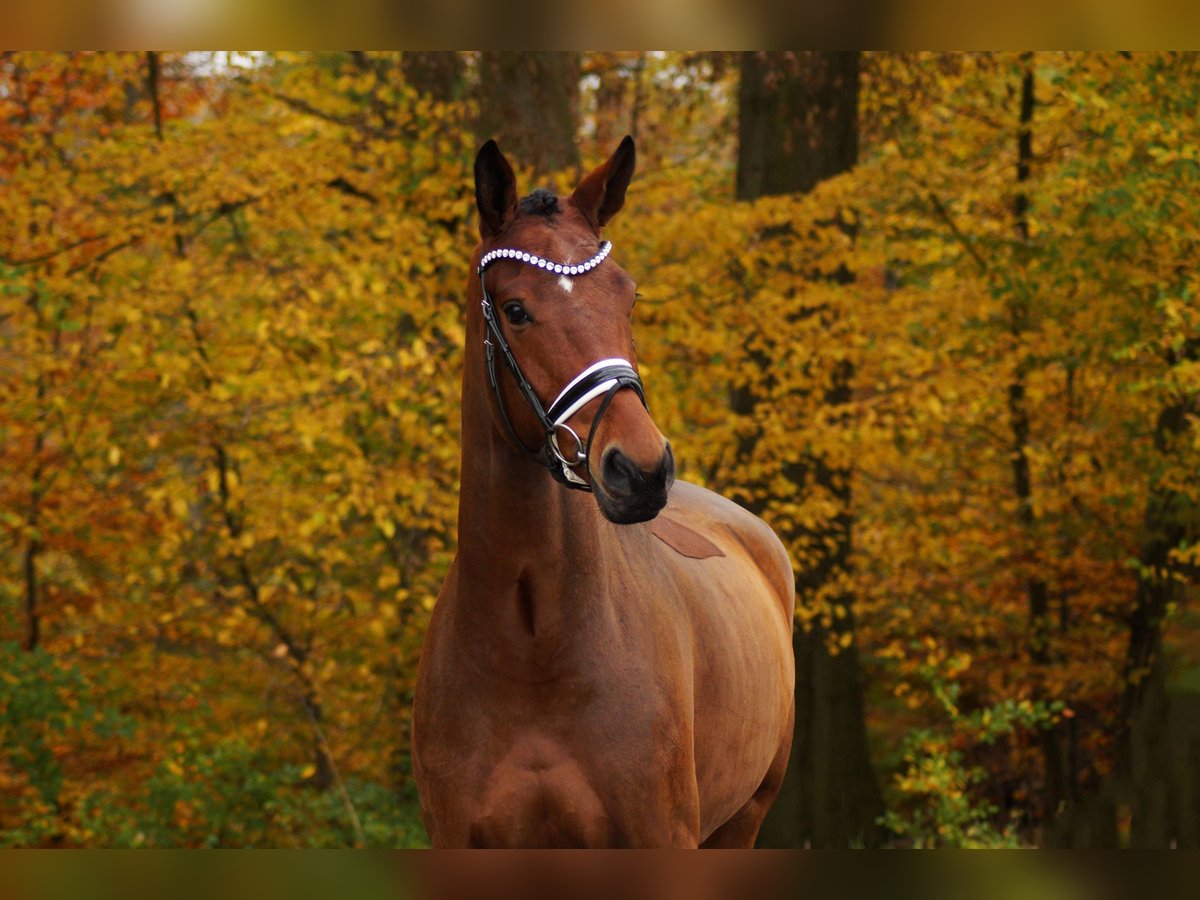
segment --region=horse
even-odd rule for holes
[[[767,523],[715,493],[675,478],[674,452],[649,415],[631,338],[636,283],[616,262],[600,231],[622,207],[635,166],[635,144],[627,135],[610,158],[584,178],[566,200],[543,188],[518,201],[514,171],[493,140],[481,147],[473,165],[480,234],[467,287],[466,349],[462,379],[462,457],[457,553],[434,606],[420,656],[412,717],[412,762],[422,815],[433,847],[751,847],[783,780],[791,744],[794,710],[794,579],[787,551]]]

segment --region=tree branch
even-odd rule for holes
[[[377,203],[377,199],[373,194],[355,187],[351,184],[341,175],[329,181],[325,185],[341,192],[357,198],[365,200],[372,204]]]
[[[360,123],[353,118],[332,113],[322,110],[301,99],[293,97],[277,91],[270,91],[271,96],[296,110],[323,120],[346,127],[359,127]]]
[[[952,234],[962,245],[974,261],[983,275],[991,277],[990,268],[975,246],[960,229],[938,197],[930,191],[927,196],[934,210],[950,230]]]
[[[161,106],[159,92],[159,79],[160,73],[159,54],[155,51],[146,52],[147,70],[147,86],[152,106],[156,138],[161,142],[163,139]]]

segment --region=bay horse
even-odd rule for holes
[[[631,338],[635,281],[614,261],[600,230],[621,209],[635,166],[634,142],[629,137],[564,200],[542,189],[519,201],[512,168],[493,140],[481,147],[474,166],[481,241],[474,251],[467,293],[466,352],[462,383],[462,461],[457,555],[436,601],[420,658],[413,713],[412,760],[424,821],[433,847],[750,847],[784,777],[792,735],[794,581],[787,552],[767,524],[725,498],[674,478],[673,452],[646,408]]]

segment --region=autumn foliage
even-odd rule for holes
[[[411,85],[396,57],[382,54],[206,55],[17,53],[0,56],[0,844],[29,846],[422,845],[407,759],[410,696],[423,626],[455,548],[459,425],[465,277],[476,235],[471,185],[473,101],[438,102]],[[584,54],[580,108],[584,162],[601,158],[635,118],[642,167],[610,236],[621,265],[639,280],[635,335],[651,412],[674,446],[681,476],[720,490],[761,513],[788,543],[801,587],[797,625],[861,656],[875,767],[886,790],[888,841],[921,845],[1035,843],[1120,774],[1133,723],[1155,680],[1198,671],[1200,647],[1188,602],[1195,570],[1198,473],[1200,159],[1195,138],[1200,62],[1193,54],[870,54],[863,63],[859,165],[804,194],[733,201],[736,70],[718,55]],[[849,557],[828,553],[849,532]]]

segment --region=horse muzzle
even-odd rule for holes
[[[667,443],[659,460],[649,468],[644,468],[616,447],[610,447],[603,455],[595,494],[601,510],[607,519],[617,524],[633,524],[651,520],[666,506],[668,493],[675,480],[675,463],[671,446]]]

